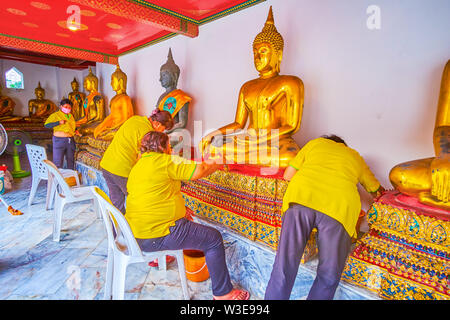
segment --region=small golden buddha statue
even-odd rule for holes
[[[92,135],[96,126],[98,126],[105,117],[105,111],[104,100],[102,96],[98,91],[98,79],[92,72],[91,68],[89,68],[89,74],[85,77],[84,82],[84,89],[89,93],[84,100],[83,106],[84,112],[84,116],[77,121],[76,124],[81,135]]]
[[[15,103],[10,97],[2,95],[2,87],[0,84],[0,120],[3,121],[12,118],[18,118],[13,116],[14,109],[15,105]]]
[[[180,69],[174,61],[171,49],[169,49],[168,58],[166,62],[160,67],[160,82],[165,91],[159,98],[157,102],[157,108],[161,110],[166,110],[171,114],[174,121],[174,125],[172,129],[166,131],[170,138],[170,142],[173,149],[176,151],[184,144],[183,140],[184,136],[183,131],[187,126],[189,111],[189,106],[192,99],[189,95],[180,89],[177,89],[178,80],[180,73]]]
[[[411,196],[418,198],[419,202],[432,206],[450,210],[450,106],[450,59],[446,65],[443,72],[434,131],[433,136],[433,140],[435,152],[435,157],[426,158],[402,163],[391,169],[389,176],[391,182],[394,187],[402,193]]]
[[[28,104],[29,112],[29,117],[33,120],[44,120],[51,114],[57,111],[58,109],[57,105],[53,102],[45,98],[45,89],[42,88],[40,82],[38,82],[38,86],[35,90],[36,99],[31,99]]]
[[[246,82],[240,89],[236,113],[234,122],[218,129],[204,137],[200,144],[200,149],[203,155],[216,160],[220,159],[227,163],[238,163],[277,167],[286,167],[291,159],[293,159],[300,149],[291,136],[299,130],[303,108],[304,88],[302,80],[295,76],[279,74],[283,51],[284,43],[282,36],[278,32],[273,21],[272,7],[270,7],[268,18],[262,31],[255,38],[253,44],[254,64],[259,74],[259,78]],[[243,130],[248,120],[249,124],[247,130]]]
[[[84,108],[83,106],[86,95],[82,92],[79,91],[79,85],[75,77],[71,83],[72,90],[73,91],[68,94],[68,99],[71,100],[73,105],[72,110],[72,114],[74,117],[76,121],[84,117],[85,116],[84,112]]]
[[[127,77],[125,73],[120,68],[118,64],[115,71],[111,76],[111,87],[117,94],[110,100],[110,114],[94,129],[94,137],[99,139],[108,140],[112,140],[115,133],[124,122],[129,118],[134,115],[134,111],[131,99],[126,93]]]

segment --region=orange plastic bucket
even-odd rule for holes
[[[207,280],[209,277],[209,272],[207,268],[206,263],[205,257],[203,252],[198,250],[183,250],[184,256],[185,270],[187,279],[194,282],[201,282]]]

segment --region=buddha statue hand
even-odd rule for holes
[[[437,157],[433,159],[430,166],[431,172],[431,180],[432,178],[431,187],[431,195],[435,197],[440,201],[444,202],[448,202],[450,197],[450,158],[449,154],[445,154]]]

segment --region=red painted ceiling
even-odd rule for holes
[[[178,34],[190,37],[198,37],[198,26],[266,0],[96,0],[13,0],[15,1],[0,1],[0,58],[29,60],[29,62],[51,64],[51,56],[55,60],[52,64],[68,67],[82,68],[90,62],[116,63],[119,56],[145,46],[159,42]],[[78,30],[74,31],[68,29],[67,20],[73,13],[79,18]]]

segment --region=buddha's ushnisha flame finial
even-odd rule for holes
[[[274,22],[273,14],[272,10],[272,6],[270,6],[269,13],[262,31],[254,38],[253,46],[260,43],[267,42],[272,45],[273,48],[278,51],[283,50],[284,46],[284,42],[283,38],[276,28]]]
[[[160,71],[167,71],[177,76],[178,77],[180,73],[180,69],[179,68],[174,61],[172,54],[171,48],[169,48],[168,57],[168,58],[165,64],[162,65]]]

